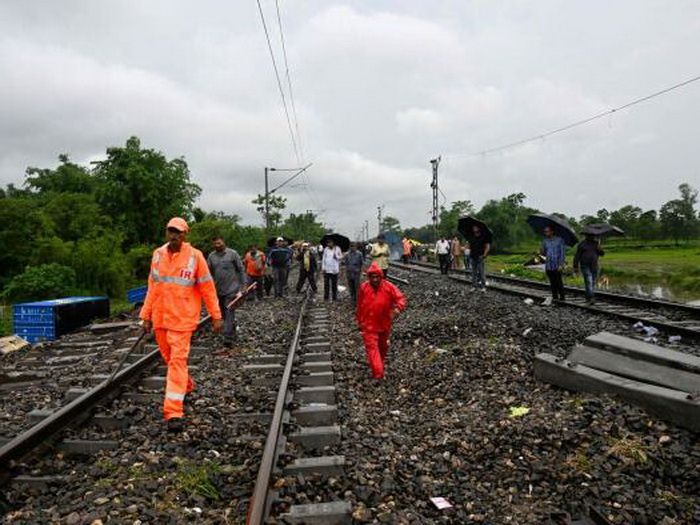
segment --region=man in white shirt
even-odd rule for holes
[[[450,263],[449,259],[450,255],[450,243],[442,235],[436,244],[435,251],[438,257],[440,269],[441,273],[445,275],[448,274],[449,265]]]
[[[330,239],[323,251],[322,260],[322,271],[324,275],[324,300],[328,301],[332,291],[332,297],[333,301],[337,301],[338,285],[338,276],[340,269],[340,262],[342,258],[342,253],[339,247]]]

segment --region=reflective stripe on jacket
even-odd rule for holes
[[[214,319],[221,319],[222,315],[219,306],[213,280],[204,257],[200,251],[194,248],[188,243],[183,243],[180,251],[176,253],[169,252],[167,244],[155,250],[153,255],[147,295],[139,317],[145,320],[151,320],[154,327],[180,331],[194,331],[200,319],[202,298],[207,309]]]

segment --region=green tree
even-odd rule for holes
[[[439,217],[439,234],[445,236],[446,238],[450,238],[458,233],[458,221],[460,217],[473,214],[474,210],[473,204],[467,200],[459,200],[451,203],[451,206],[449,210],[443,206],[440,208]]]
[[[25,267],[31,262],[34,252],[37,238],[41,236],[43,232],[50,228],[40,210],[40,201],[29,197],[14,197],[0,199],[0,285],[5,283],[10,277],[24,271]]]
[[[103,214],[93,195],[74,193],[58,193],[51,196],[42,209],[42,213],[45,217],[46,223],[51,225],[49,232],[64,240],[76,241],[81,238],[93,235],[96,231],[100,231],[110,223],[109,217]]]
[[[609,219],[609,223],[620,228],[626,232],[626,234],[632,237],[639,237],[639,219],[642,213],[642,209],[637,206],[631,205],[626,205],[619,209],[610,213]]]
[[[164,227],[168,220],[174,216],[189,218],[193,210],[195,200],[201,194],[201,188],[190,180],[190,172],[186,162],[181,158],[169,160],[160,152],[150,149],[142,149],[138,137],[132,137],[127,140],[125,147],[108,147],[106,160],[97,162],[94,171],[97,182],[97,200],[105,214],[109,215],[123,233],[126,248],[137,244],[149,244],[158,242],[162,239]]]
[[[658,213],[654,210],[648,210],[648,211],[641,213],[638,220],[638,225],[637,234],[641,239],[648,240],[655,239],[660,236],[661,228],[658,218]]]
[[[402,235],[402,231],[399,220],[397,218],[390,216],[385,216],[382,220],[380,226],[382,233],[393,233],[400,236]]]
[[[537,212],[537,210],[524,206],[525,194],[517,192],[499,200],[488,200],[477,214],[477,217],[486,223],[493,233],[494,247],[500,250],[507,250],[515,247],[529,239],[534,239],[535,235],[525,220],[529,214]]]
[[[664,204],[661,209],[659,215],[661,225],[663,233],[672,238],[677,242],[681,239],[686,239],[697,235],[700,224],[695,207],[699,192],[686,183],[679,185],[680,198],[672,200]]]
[[[65,297],[72,294],[76,283],[76,272],[72,268],[54,263],[32,267],[28,267],[24,273],[14,276],[4,290],[3,297],[10,302],[21,302]]]
[[[32,191],[43,194],[48,193],[93,193],[96,186],[96,180],[92,173],[86,168],[71,162],[68,154],[59,155],[59,166],[55,169],[50,169],[30,167],[26,169],[26,174],[25,185]]]
[[[325,234],[325,228],[323,223],[319,222],[316,215],[312,212],[308,212],[301,214],[290,214],[282,225],[281,230],[282,235],[298,240],[304,239],[316,242]]]
[[[282,196],[270,194],[268,199],[269,215],[269,224],[271,229],[275,229],[279,228],[282,222],[282,212],[286,207],[286,198]],[[256,198],[251,202],[256,205],[256,210],[261,214],[264,226],[266,223],[266,219],[265,196],[259,193]]]

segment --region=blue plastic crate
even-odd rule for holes
[[[36,313],[32,314],[26,313],[13,313],[13,322],[15,325],[22,324],[41,324],[48,323],[53,324],[55,320],[55,316],[52,310],[51,312],[47,313]]]
[[[51,338],[55,337],[55,326],[28,325],[14,326],[14,332],[18,335],[22,336],[26,335],[39,336],[51,337]]]
[[[144,302],[148,290],[148,286],[141,286],[128,291],[127,292],[127,302],[131,303],[135,303]]]

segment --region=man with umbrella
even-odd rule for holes
[[[601,247],[599,242],[593,233],[585,233],[585,239],[578,244],[576,252],[574,256],[573,263],[574,272],[578,274],[579,266],[584,282],[586,298],[586,302],[593,305],[595,301],[594,297],[595,286],[598,275],[598,261],[599,257],[604,255],[604,251]]]
[[[566,245],[573,246],[579,241],[566,220],[557,215],[537,214],[528,215],[527,222],[537,233],[542,232],[544,237],[539,254],[545,257],[545,270],[550,282],[553,300],[565,301],[563,275],[566,259]]]
[[[474,288],[478,290],[485,291],[486,284],[485,277],[485,261],[490,252],[493,239],[492,233],[485,223],[473,217],[463,217],[458,222],[458,228],[461,233],[467,237],[469,246],[469,264],[464,264],[471,267],[472,281]]]

